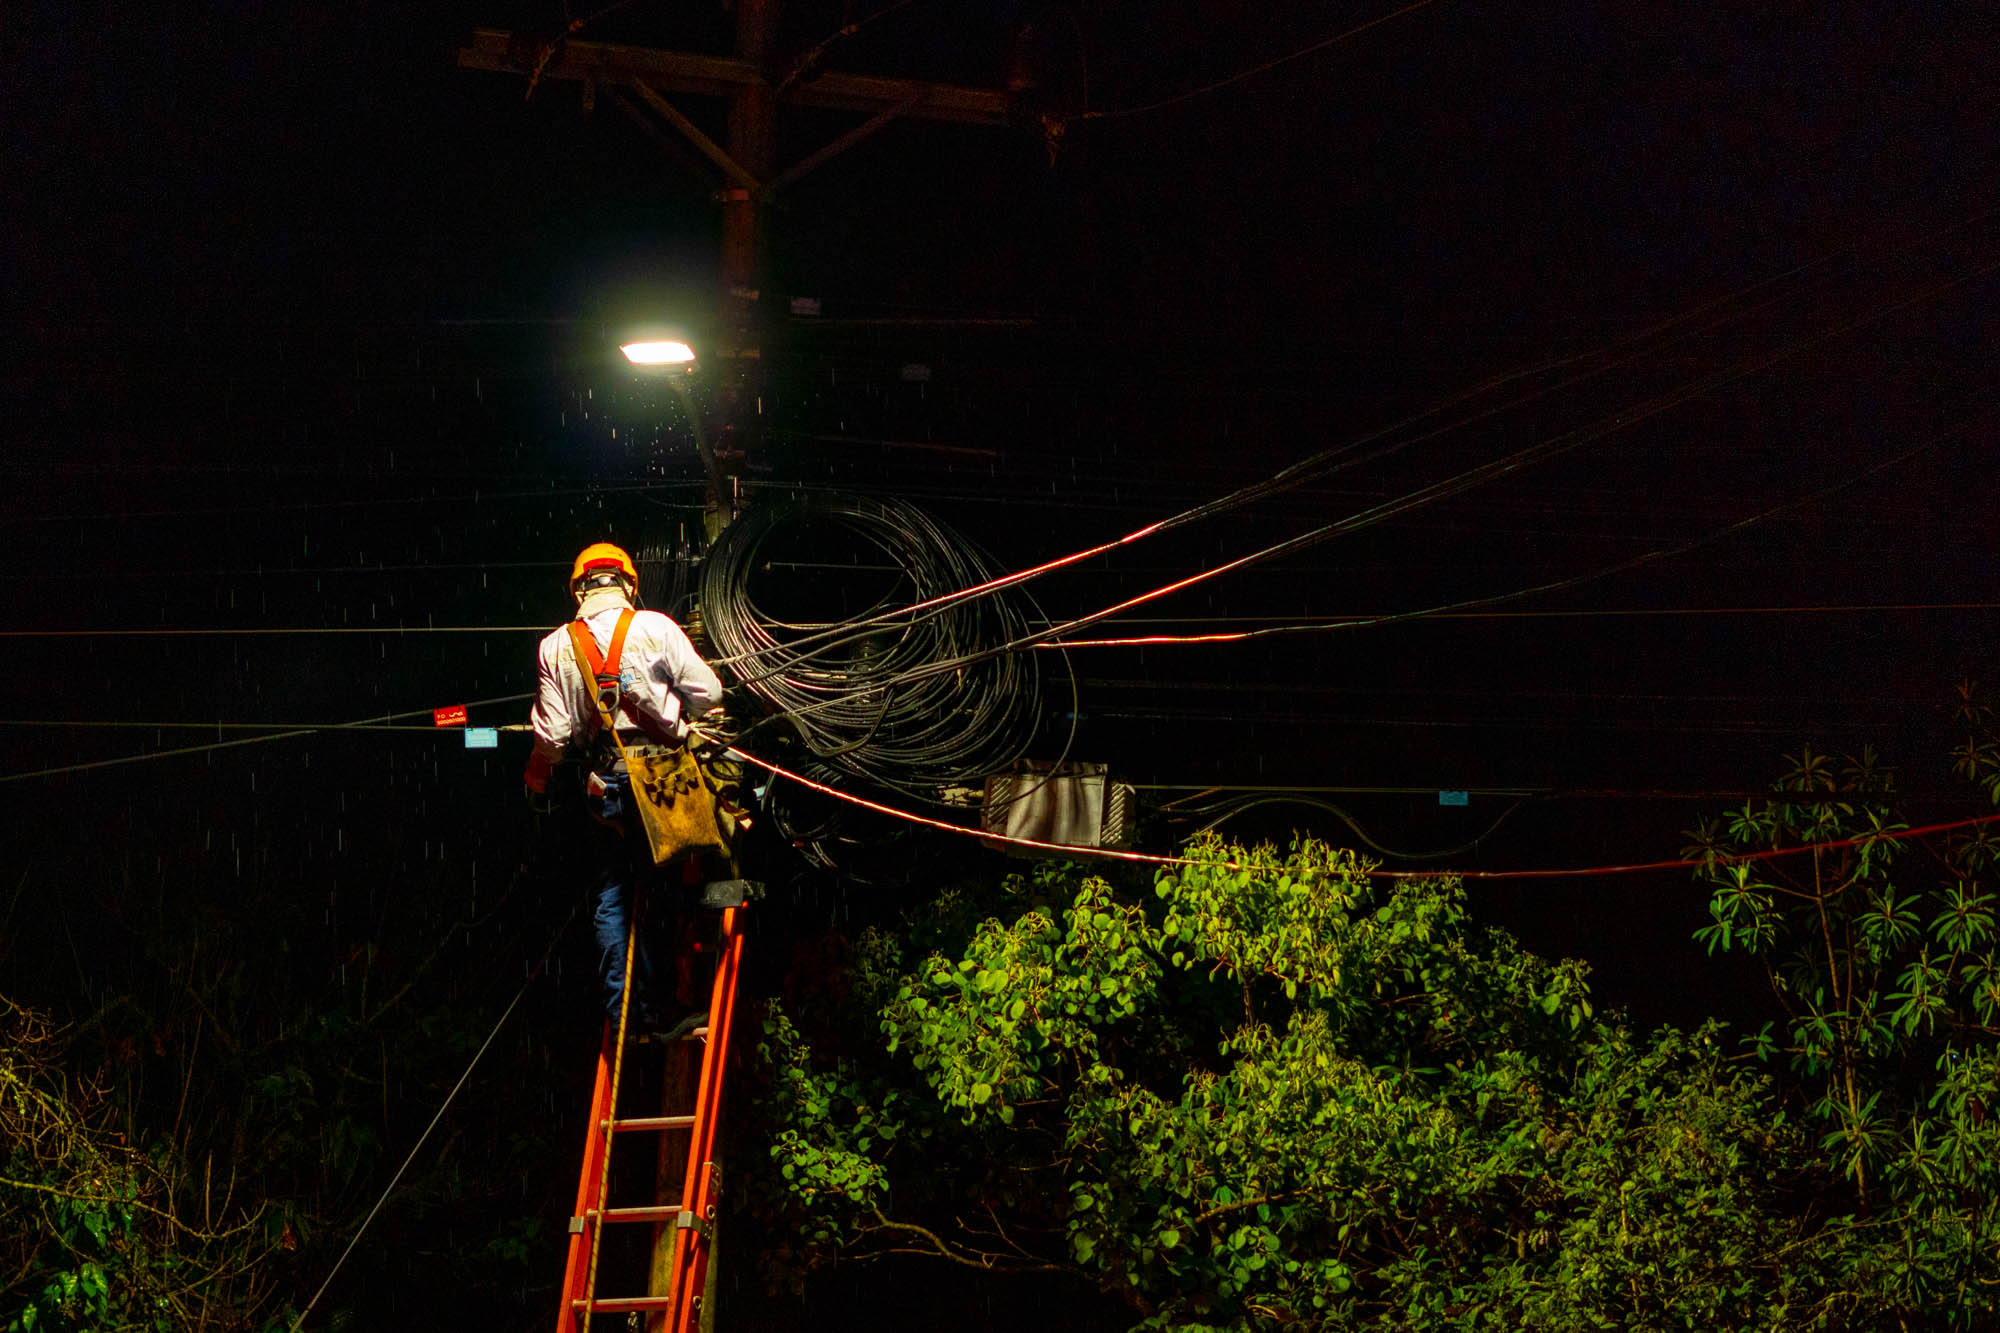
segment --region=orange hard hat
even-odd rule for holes
[[[636,586],[637,572],[634,563],[628,553],[617,545],[601,542],[589,545],[580,552],[573,563],[569,584],[573,588],[589,572],[596,569],[615,569]]]

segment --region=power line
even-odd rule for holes
[[[1261,631],[1267,633],[1358,627],[1413,618],[1444,620],[1574,619],[1617,617],[1688,618],[1710,616],[1931,613],[2000,610],[2000,602],[1908,602],[1644,608],[1521,609],[1498,611],[1460,611],[1438,610],[1374,613],[1364,615],[1286,616],[1282,614],[1114,618],[1106,625],[1236,623],[1279,620],[1285,623]],[[114,628],[102,627],[55,630],[0,630],[0,638],[144,637],[266,637],[332,635],[372,635],[391,637],[426,634],[547,633],[548,625],[495,625],[487,626]],[[1039,649],[1227,640],[1198,636],[1180,640],[1174,638],[1070,641],[1035,645]],[[1546,589],[1536,587],[1499,596],[1524,597]],[[1603,577],[1612,570],[1602,570],[1582,578]],[[1045,617],[1036,618],[1044,625],[1056,623]],[[825,622],[830,629],[848,622]],[[1685,696],[1642,696],[1648,698],[1680,698]]]
[[[488,570],[556,567],[557,562],[545,560],[519,561],[421,562],[401,564],[374,563],[313,566],[248,566],[209,569],[99,568],[74,571],[77,576],[93,578],[115,578],[122,581],[145,578],[210,578],[296,576],[323,576],[331,574],[431,573],[441,571],[483,571]],[[46,582],[50,576],[45,572],[0,573],[0,580],[12,580]]]
[[[1808,702],[1831,707],[1855,707],[1873,704],[1925,708],[1941,702],[1936,696],[1856,693],[1814,696],[1804,701],[1798,694],[1676,693],[1572,688],[1459,688],[1294,682],[1277,683],[1247,680],[1200,680],[1163,676],[1158,678],[1110,677],[1081,677],[1078,683],[1086,688],[1131,691],[1171,691],[1191,693],[1248,693],[1377,698],[1538,700],[1571,703],[1590,701],[1655,704],[1724,705],[1738,704],[1765,707],[1775,704]]]
[[[1222,803],[1225,808],[1195,830],[1194,836],[1211,831],[1227,821],[1256,808],[1276,804],[1297,804],[1319,809],[1335,815],[1370,849],[1390,859],[1410,861],[1435,860],[1474,851],[1510,817],[1532,798],[1523,796],[1510,805],[1479,834],[1468,840],[1450,847],[1417,853],[1394,850],[1382,844],[1369,835],[1349,812],[1327,801],[1306,795],[1290,793],[1254,795]],[[1197,815],[1211,813],[1212,808],[1189,812]]]
[[[1952,438],[1963,435],[1969,427],[1959,427],[1926,440],[1827,487],[1738,520],[1678,546],[1653,550],[1585,573],[1524,588],[1443,604],[1437,607],[1392,614],[1315,623],[1296,623],[1251,630],[1192,636],[1155,635],[1129,639],[1067,640],[1038,643],[1037,648],[1126,646],[1234,642],[1276,635],[1384,625],[1449,613],[1466,614],[1470,609],[1567,589],[1626,572],[1709,545],[1771,517],[1813,504]],[[1258,552],[1244,560],[1262,558]],[[1162,593],[1145,594],[1148,599]]]
[[[436,732],[456,730],[414,724],[372,723],[268,723],[220,721],[170,722],[84,719],[80,720],[54,719],[0,719],[0,727],[29,727],[77,729],[226,730],[286,731],[296,734],[328,729],[385,732]]]
[[[1152,783],[1134,782],[1119,784],[1146,791],[1188,791],[1198,796],[1217,793],[1336,794],[1432,795],[1441,789],[1439,785],[1413,786],[1299,785],[1186,783]],[[1456,787],[1447,789],[1463,791],[1470,795],[1512,796],[1514,797],[1558,795],[1556,789],[1535,787]]]
[[[0,629],[0,638],[146,637],[269,637],[339,635],[368,635],[386,637],[426,634],[447,634],[548,633],[547,625],[441,626],[339,627],[228,627],[126,629],[110,628],[46,629]]]
[[[327,1289],[364,1232],[386,1202],[444,1115],[539,974],[531,974],[506,1007],[483,1043],[474,1054],[458,1080],[444,1098],[433,1117],[347,1244],[318,1289],[294,1321],[289,1333],[298,1333],[317,1302]]]
[[[1105,111],[1085,112],[1079,116],[1078,120],[1114,119],[1146,113],[1179,104],[1235,84],[1364,33],[1376,27],[1431,4],[1435,0],[1415,0],[1406,6],[1356,26],[1297,51],[1212,83],[1145,105]]]
[[[1286,554],[1462,493],[1603,438],[1750,375],[2000,269],[1998,262],[1984,265],[1813,335],[1793,340],[1766,355],[1739,362],[1632,407],[1355,514],[1059,626],[955,661],[935,663],[904,676],[898,684],[915,684],[940,671],[964,668],[988,657],[1028,648],[1214,577]],[[1505,376],[1352,442],[1318,452],[1265,479],[1102,544],[971,587],[859,620],[845,630],[832,629],[781,646],[798,661],[857,640],[874,626],[907,617],[925,619],[965,599],[987,595],[1206,516],[1231,509],[1296,485],[1333,463],[1344,468],[1374,460],[1525,402],[1631,359],[1629,355],[1494,408],[1393,443],[1355,460],[1339,461],[1356,450],[1490,388],[1534,372]],[[1678,325],[1730,298],[1724,297],[1621,341],[1628,343]],[[1740,291],[1746,293],[1825,262],[1815,261]],[[1928,241],[1970,224],[1962,221],[1932,234]],[[729,665],[756,654],[720,659]],[[1717,321],[1741,317],[1740,310]],[[1557,365],[1590,358],[1577,356]],[[815,653],[799,655],[809,645]]]
[[[1582,799],[1604,799],[1656,801],[1775,800],[1786,794],[1766,788],[1647,789],[1643,788],[1488,786],[1437,783],[1419,786],[1399,785],[1301,785],[1134,782],[1122,784],[1140,791],[1178,791],[1192,793],[1182,801],[1212,794],[1263,794],[1418,796],[1432,797],[1441,791],[1461,791],[1469,797],[1533,797],[1542,801]],[[1930,803],[1969,802],[1985,804],[1987,799],[1982,793],[1961,791],[1899,791],[1895,794],[1906,800]],[[1162,809],[1173,809],[1178,802],[1169,802]]]
[[[1405,511],[1418,508],[1581,447],[1686,402],[1721,384],[1749,376],[1792,356],[1863,327],[2000,268],[1999,261],[1935,285],[1902,302],[1895,303],[1811,337],[1799,339],[1766,356],[1739,364],[1612,416],[1520,450],[1375,507],[1272,544],[1254,552],[1069,622],[1066,627],[1050,629],[1022,648],[1054,640],[1070,628],[1083,628],[1132,607],[1179,591],[1194,584],[1368,526]],[[1530,589],[1452,604],[1452,610],[1560,588],[1636,567],[1675,552],[1651,552],[1600,571]],[[1948,432],[1881,463],[1859,475],[1867,476],[1959,432]],[[1688,545],[1705,544],[1765,517],[1757,514]],[[1828,490],[1828,494],[1860,479],[1855,476]],[[1819,497],[1815,496],[1780,507],[1791,508]],[[1375,624],[1419,615],[1386,617]]]
[[[1438,869],[1414,871],[1365,870],[1371,878],[1428,879],[1449,877],[1486,880],[1598,876],[1667,869],[1688,869],[1763,861],[1811,852],[1840,849],[1888,839],[1913,838],[2000,822],[2000,813],[1929,825],[1784,848],[1695,859],[1686,858],[1640,863],[1547,869],[1493,870]],[[1231,869],[1243,869],[1242,863],[1142,853],[1122,849],[1071,845],[1010,836],[920,815],[849,793],[811,779],[703,734],[702,739],[722,746],[728,753],[767,772],[841,801],[917,825],[963,836],[1064,855],[1158,865],[1205,865]]]
[[[437,504],[477,504],[489,501],[537,500],[567,497],[696,488],[704,484],[698,481],[675,481],[663,479],[657,481],[518,491],[475,491],[470,494],[380,497],[371,499],[309,501],[116,512],[104,511],[0,516],[0,524],[19,524],[105,520],[124,521],[143,519],[214,517],[248,514],[267,515],[276,513]]]
[[[1348,441],[1312,453],[1255,482],[1187,508],[1128,533],[1124,536],[979,584],[855,621],[845,627],[785,644],[787,651],[841,646],[854,635],[903,617],[935,613],[960,601],[986,596],[1193,522],[1299,486],[1330,467],[1338,471],[1387,456],[1415,444],[1425,442],[1583,382],[1637,357],[1646,342],[1730,302],[1826,264],[1845,249],[1735,290],[1615,340],[1601,348],[1491,377],[1432,405]],[[1563,379],[1356,458],[1349,455],[1467,402],[1472,401],[1514,382],[1595,359],[1599,364]],[[1761,309],[1762,305],[1725,314],[1713,324],[1694,330],[1699,334]],[[1625,356],[1603,359],[1620,348],[1634,348]],[[735,665],[735,658],[722,658],[716,665]]]
[[[1519,609],[1500,611],[1454,611],[1438,610],[1415,613],[1427,619],[1456,620],[1553,619],[1615,617],[1677,617],[1818,614],[1903,613],[2000,610],[2000,602],[1916,602],[1910,603],[1856,603],[1644,608]],[[1235,623],[1276,620],[1307,627],[1343,627],[1356,624],[1371,624],[1386,618],[1406,616],[1413,613],[1380,613],[1361,617],[1336,615],[1314,616],[1286,616],[1276,614],[1260,615],[1129,618],[1106,622],[1112,624]],[[1088,643],[1067,642],[1056,647],[1093,646]],[[1533,589],[1510,596],[1521,596],[1541,589]]]
[[[1213,723],[1239,728],[1280,725],[1290,727],[1310,726],[1328,728],[1390,727],[1413,730],[1529,729],[1571,732],[1742,735],[1794,735],[1809,728],[1765,718],[1660,720],[1485,716],[1481,717],[1395,716],[1294,711],[1246,712],[1240,709],[1167,707],[1106,707],[1089,710],[1090,718]],[[1850,721],[1814,722],[1809,731],[1865,735],[1879,732],[1887,724]]]
[[[426,708],[373,716],[350,723],[324,724],[236,739],[15,773],[0,774],[0,783],[47,777],[258,744],[332,731],[365,729],[376,723],[392,723],[402,719],[431,715],[434,710]],[[534,697],[530,692],[476,701],[463,705],[468,708],[525,701]]]
[[[391,1195],[446,1112],[531,986],[544,972],[557,946],[582,909],[578,903],[553,934],[541,958],[532,968],[457,1081],[440,1104],[436,1112],[328,1272],[322,1283],[292,1324],[289,1333],[298,1333],[317,1302],[324,1294],[361,1237]],[[524,862],[516,871],[517,881],[528,869]]]

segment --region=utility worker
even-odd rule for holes
[[[698,656],[684,631],[664,613],[634,609],[638,575],[629,554],[609,542],[587,546],[574,560],[568,586],[577,603],[575,621],[551,632],[538,645],[538,696],[530,716],[535,746],[523,776],[531,806],[542,814],[553,809],[548,787],[556,765],[573,757],[586,762],[585,794],[598,873],[595,888],[594,921],[608,1015],[617,1022],[628,936],[638,884],[654,869],[621,753],[625,745],[681,746],[687,741],[689,723],[720,703],[723,688],[715,672]],[[651,970],[642,930],[634,950],[636,983],[630,1022],[640,1031],[658,1029],[663,1017],[648,990]],[[617,740],[602,734],[607,711],[618,734]]]

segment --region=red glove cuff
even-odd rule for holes
[[[530,758],[523,774],[523,781],[527,788],[539,794],[545,794],[554,765],[552,760],[537,750]]]

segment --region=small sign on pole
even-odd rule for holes
[[[498,729],[489,727],[467,727],[464,731],[464,743],[466,749],[498,749]]]
[[[454,705],[433,709],[434,725],[439,728],[454,727],[464,727],[467,723],[466,705]]]
[[[1442,806],[1469,806],[1469,793],[1464,790],[1440,790],[1438,796],[1438,803]]]

